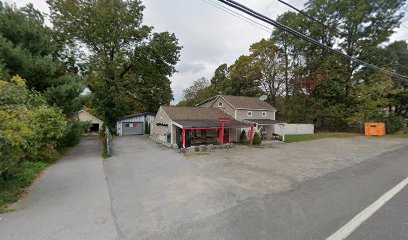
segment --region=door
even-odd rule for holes
[[[128,135],[140,135],[144,134],[144,123],[142,122],[124,122],[126,123],[122,123],[122,134],[123,136]]]

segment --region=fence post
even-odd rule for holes
[[[111,135],[109,129],[110,128],[106,128],[106,139],[107,153],[108,157],[111,157]]]

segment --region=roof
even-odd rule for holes
[[[179,124],[185,128],[220,128],[222,127],[218,120],[176,120],[173,122],[175,122]],[[224,127],[227,128],[250,127],[255,125],[252,123],[246,122],[242,122],[231,118],[230,123],[228,123],[224,124]]]
[[[276,111],[276,109],[272,106],[266,102],[261,100],[257,97],[236,96],[228,95],[219,95],[212,97],[196,105],[197,106],[198,106],[210,101],[215,102],[215,100],[219,97],[221,97],[236,109],[250,109],[263,110],[267,110]]]
[[[252,109],[265,110],[269,110],[276,111],[276,109],[272,106],[266,102],[261,100],[257,97],[234,96],[226,95],[221,95],[219,96],[223,98],[235,108],[240,109]]]
[[[287,122],[277,120],[265,119],[245,119],[245,121],[253,122],[260,125],[268,125],[279,124],[283,124]]]
[[[118,119],[118,121],[121,120],[127,119],[135,117],[144,116],[148,115],[155,116],[156,114],[150,112],[146,112],[144,113],[139,113],[125,116]]]
[[[217,108],[197,107],[185,107],[165,106],[161,106],[166,113],[170,119],[184,127],[192,127],[196,128],[201,127],[206,127],[210,128],[215,127],[217,128],[222,126],[218,123],[218,119],[222,117],[230,118],[230,123],[225,125],[225,127],[250,126],[254,125],[252,123],[244,122],[236,120],[232,117],[225,113],[223,115],[223,111]]]
[[[103,121],[93,115],[88,112],[84,110],[80,110],[78,113],[78,119],[81,120],[79,115],[82,113],[83,113],[89,116],[97,122],[101,123],[102,125],[103,123]]]
[[[166,106],[162,106],[163,110],[164,110],[170,119],[175,120],[218,120],[218,118],[223,117],[223,111],[217,108],[197,107],[186,107]],[[224,114],[225,117],[228,117],[232,119],[232,117],[227,114]]]

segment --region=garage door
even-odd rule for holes
[[[122,135],[133,135],[144,134],[144,127],[143,122],[125,122],[127,123],[122,123]]]

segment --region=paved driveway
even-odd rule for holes
[[[248,215],[248,220],[244,221],[250,228],[242,227],[243,233],[269,240],[270,235],[265,232],[247,232],[254,231],[264,225],[257,225],[257,222],[266,224],[277,217],[271,218],[262,213],[262,209],[272,211],[274,204],[266,205],[266,199],[274,202],[274,194],[291,191],[306,181],[355,165],[367,159],[372,159],[382,154],[407,146],[406,141],[395,139],[378,139],[361,137],[349,139],[327,139],[298,143],[277,145],[272,148],[258,148],[238,147],[228,150],[219,150],[210,154],[194,155],[187,157],[173,150],[156,143],[143,136],[117,138],[114,145],[114,156],[106,162],[105,167],[112,197],[113,215],[119,229],[119,235],[124,239],[193,239],[231,239],[239,239],[238,231],[232,232],[227,229],[237,229],[239,222]],[[283,205],[282,216],[298,216],[295,212],[283,213],[294,208]],[[279,205],[285,203],[278,200]],[[270,226],[267,231],[275,228]],[[246,239],[243,234],[241,239]]]
[[[15,205],[16,211],[0,215],[0,240],[112,240],[117,239],[117,234],[112,217],[107,183],[105,178],[101,153],[101,144],[98,137],[84,137],[77,146],[69,150],[62,159],[45,171],[42,177],[32,187],[27,196]]]

